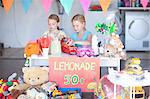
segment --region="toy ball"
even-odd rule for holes
[[[13,82],[9,81],[5,84],[9,86],[9,87],[13,85]]]

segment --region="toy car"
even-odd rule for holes
[[[88,47],[81,47],[83,48],[78,48],[77,51],[77,56],[81,57],[86,56],[90,57],[94,55],[94,50],[93,52],[92,48]]]
[[[71,39],[67,38],[63,38],[61,41],[61,46],[62,52],[73,55],[75,55],[77,50],[77,47],[73,46],[72,43],[73,41]]]

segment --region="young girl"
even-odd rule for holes
[[[63,31],[59,30],[59,23],[60,21],[58,16],[54,14],[51,14],[48,18],[48,26],[49,30],[43,33],[44,38],[46,35],[46,37],[50,37],[51,39],[49,49],[49,54],[54,55],[60,55],[61,53],[61,46],[60,42],[64,36],[65,37],[66,37],[65,33]]]
[[[47,36],[52,38],[53,39],[58,38],[60,40],[64,37],[66,36],[64,32],[60,30],[59,31],[59,26],[60,22],[59,17],[55,14],[51,14],[48,18],[48,26],[49,30],[43,33],[43,36]]]
[[[75,46],[79,47],[86,46],[90,46],[91,44],[92,35],[91,32],[87,31],[85,27],[86,23],[85,18],[83,15],[79,14],[75,15],[72,19],[72,23],[75,33],[74,32],[71,36],[71,38],[74,42]]]

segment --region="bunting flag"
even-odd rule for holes
[[[5,11],[8,13],[14,1],[15,0],[2,0],[4,7]]]
[[[89,7],[91,3],[91,0],[80,0],[82,7],[84,11],[85,14],[87,12]]]
[[[32,2],[32,0],[21,0],[23,7],[26,13],[27,13],[28,10]]]
[[[69,13],[72,7],[73,0],[60,0],[60,1],[64,8],[66,13],[69,15]]]
[[[52,0],[42,0],[42,4],[44,9],[46,13],[47,16],[52,3]]]
[[[106,12],[107,12],[107,10],[110,4],[111,0],[99,0],[99,2],[101,6],[103,11]]]
[[[148,0],[141,0],[141,3],[144,9],[146,9],[146,8],[148,4]]]

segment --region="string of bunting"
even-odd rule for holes
[[[74,0],[59,0],[62,5],[64,8],[66,13],[69,15],[70,12],[73,4]],[[52,4],[52,1],[54,0],[41,0],[41,3],[45,11],[46,15],[48,15],[48,13]],[[6,12],[7,13],[8,13],[12,6],[14,2],[14,0],[2,0],[3,5]],[[98,0],[100,5],[101,5],[102,10],[105,12],[107,12],[107,10],[109,7],[111,0]],[[85,13],[87,12],[92,0],[80,0],[80,2],[82,6],[84,13]],[[21,0],[22,5],[25,11],[25,13],[27,13],[31,5],[33,0]],[[146,9],[146,8],[148,4],[148,0],[141,0],[141,3],[144,9]]]

